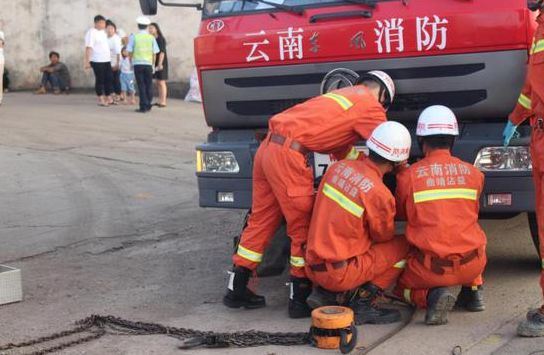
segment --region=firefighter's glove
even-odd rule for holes
[[[517,126],[513,124],[509,119],[508,122],[503,132],[504,146],[504,147],[508,147],[512,138],[519,138],[519,133],[517,130]]]

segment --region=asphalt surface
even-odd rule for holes
[[[133,112],[134,107],[120,106],[107,108],[97,107],[92,96],[35,96],[25,93],[7,94],[0,113],[0,263],[20,268],[23,274],[24,302],[0,306],[0,344],[26,340],[70,327],[74,321],[92,314],[111,314],[139,321],[159,322],[170,326],[222,331],[258,329],[273,331],[307,331],[308,320],[289,320],[286,316],[288,289],[284,286],[287,276],[260,279],[259,289],[267,298],[268,308],[251,312],[225,309],[221,304],[233,239],[242,225],[243,211],[200,209],[194,173],[194,146],[205,140],[207,132],[200,105],[171,100],[169,107],[144,115]],[[538,286],[538,261],[532,245],[524,215],[511,220],[482,222],[489,238],[489,265],[485,274],[487,311],[475,314],[455,312],[450,315],[450,325],[427,328],[422,322],[424,312],[418,311],[408,326],[395,333],[397,326],[360,326],[361,338],[359,351],[386,335],[393,336],[373,350],[371,354],[451,354],[456,345],[469,354],[544,354],[544,339],[522,339],[515,336],[515,327],[528,308],[540,304],[541,296]],[[178,354],[179,340],[161,336],[132,337],[109,335],[99,340],[66,350],[62,354]],[[184,354],[324,354],[328,352],[301,346],[188,351]]]

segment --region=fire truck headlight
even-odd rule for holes
[[[218,152],[212,151],[203,151],[197,150],[197,173],[239,173],[240,170],[239,165],[233,152],[227,151],[222,151]]]
[[[474,165],[482,171],[487,172],[492,172],[501,171],[505,172],[524,171],[532,171],[532,165],[529,148],[525,146],[514,146],[512,147],[485,147],[480,150],[476,158]]]

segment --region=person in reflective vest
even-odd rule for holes
[[[374,71],[358,78],[362,84],[342,88],[311,99],[272,117],[269,122],[269,133],[257,150],[254,160],[253,173],[252,208],[246,228],[242,232],[239,245],[233,257],[234,269],[230,276],[228,291],[222,302],[230,308],[259,308],[265,305],[264,297],[257,295],[247,287],[251,274],[262,260],[264,251],[284,217],[287,225],[287,233],[291,240],[290,268],[292,289],[289,304],[289,316],[293,318],[310,317],[310,310],[306,303],[306,299],[311,291],[311,282],[306,278],[304,252],[314,199],[314,178],[312,169],[308,163],[311,152],[331,154],[337,159],[357,159],[362,157],[353,146],[360,138],[367,139],[374,128],[386,120],[385,109],[392,101],[394,96],[394,83],[385,72]]]
[[[536,215],[537,219],[540,253],[542,260],[542,268],[540,280],[540,285],[544,295],[544,25],[543,0],[528,3],[532,10],[539,11],[537,19],[538,25],[530,52],[527,77],[523,88],[513,112],[509,115],[509,119],[503,133],[505,148],[509,145],[512,138],[517,135],[516,127],[528,119],[532,128],[531,142],[530,146],[536,201]],[[539,309],[534,309],[528,312],[526,321],[521,322],[518,328],[518,334],[526,337],[544,336],[544,305]]]
[[[137,19],[139,32],[130,36],[127,47],[134,69],[134,74],[138,87],[139,99],[139,108],[135,111],[142,113],[150,111],[152,107],[151,103],[153,95],[152,79],[153,73],[153,66],[155,62],[155,56],[159,52],[159,48],[155,38],[149,33],[147,29],[151,22],[149,18],[140,15]]]
[[[429,325],[438,325],[447,323],[447,315],[455,304],[470,311],[480,311],[484,310],[481,288],[483,281],[481,276],[486,264],[486,236],[478,223],[479,213],[479,200],[484,184],[484,175],[472,165],[452,156],[451,151],[455,138],[459,133],[457,120],[453,112],[445,106],[431,106],[424,110],[419,117],[416,134],[420,146],[425,157],[397,175],[397,185],[396,194],[398,219],[407,220],[406,239],[415,248],[409,255],[405,269],[399,280],[395,293],[410,303],[426,309],[425,323]],[[457,298],[449,291],[448,287],[462,285],[461,291]]]
[[[354,310],[356,324],[374,323],[379,324],[395,322],[401,319],[400,311],[379,308],[375,302],[385,289],[395,282],[402,271],[409,246],[404,237],[394,235],[395,225],[395,200],[391,192],[383,183],[384,174],[392,172],[408,160],[411,144],[410,132],[401,124],[396,122],[385,122],[376,128],[367,142],[369,150],[369,158],[362,161],[341,161],[331,166],[327,171],[320,185],[309,230],[306,258],[306,272],[316,287],[306,302],[313,308],[339,303],[350,306]]]

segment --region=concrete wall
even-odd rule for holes
[[[0,30],[5,31],[6,41],[5,49],[6,67],[9,69],[13,88],[24,89],[36,87],[41,76],[37,69],[48,62],[47,54],[53,49],[61,54],[61,61],[65,62],[71,71],[74,87],[90,87],[94,84],[92,72],[83,70],[84,35],[91,26],[94,15],[99,14],[112,19],[117,25],[128,33],[136,31],[135,18],[141,14],[138,0],[0,0]],[[158,15],[151,18],[153,22],[158,22],[167,39],[171,81],[187,81],[194,65],[192,39],[197,34],[201,13],[193,8],[168,8],[160,7]]]

